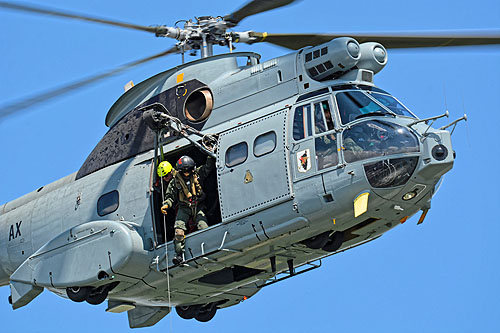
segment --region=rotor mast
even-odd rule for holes
[[[227,28],[227,24],[222,17],[203,16],[201,17],[196,17],[194,22],[193,20],[185,21],[184,28],[163,26],[156,27],[156,36],[173,38],[178,40],[177,47],[180,52],[184,53],[185,51],[192,50],[195,52],[199,49],[201,58],[213,56],[213,46],[216,45],[224,46],[229,44],[232,38],[231,34],[226,33]]]

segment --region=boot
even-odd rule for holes
[[[184,263],[184,239],[181,241],[174,239],[174,247],[176,255],[172,260],[173,264],[176,265],[180,265],[183,261]]]
[[[175,265],[179,265],[183,263],[184,262],[184,258],[182,253],[180,254],[176,254],[176,255],[172,260],[173,264]]]

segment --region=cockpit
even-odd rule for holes
[[[377,115],[384,116],[401,116],[415,118],[417,117],[412,113],[400,102],[388,93],[381,89],[362,85],[355,86],[346,86],[334,87],[334,91],[339,88],[347,91],[335,92],[335,100],[340,114],[341,122],[345,125],[353,121],[364,117]]]
[[[418,158],[414,156],[420,152],[420,144],[418,138],[412,130],[397,118],[417,118],[414,114],[393,96],[379,88],[357,85],[332,86],[329,91],[322,90],[319,94],[308,102],[299,103],[294,112],[293,127],[293,141],[301,152],[305,149],[309,149],[312,158],[309,167],[305,164],[302,168],[298,164],[299,176],[309,174],[309,169],[313,172],[361,161],[372,160],[375,164],[368,162],[365,166],[371,165],[366,171],[371,179],[370,183],[375,187],[387,187],[396,186],[405,182],[406,177],[394,179],[378,179],[377,170],[381,169],[376,163],[380,161],[380,157],[397,155],[383,160],[391,163],[397,173],[411,174],[415,168]]]
[[[419,144],[417,138],[408,128],[392,123],[377,119],[373,120],[369,120],[355,124],[343,131],[342,138],[344,154],[344,158],[347,163],[350,163],[375,157],[407,153],[412,153],[419,152]]]

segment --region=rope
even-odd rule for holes
[[[163,220],[164,235],[165,253],[166,263],[167,271],[166,269],[167,282],[167,286],[168,304],[171,305],[171,291],[170,284],[169,265],[169,261],[167,241],[167,226],[166,215],[162,214]],[[165,195],[164,182],[162,178],[160,178],[161,196],[162,205],[165,199]],[[161,156],[161,161],[163,161],[163,146],[160,140],[159,136],[157,136],[157,144],[160,148]],[[173,318],[171,314],[170,319],[170,328],[173,333]]]

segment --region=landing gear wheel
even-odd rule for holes
[[[329,241],[329,237],[330,231],[328,231],[323,233],[302,241],[302,243],[311,249],[319,249],[323,247]]]
[[[86,287],[70,287],[66,288],[66,293],[67,295],[72,301],[77,302],[81,302],[85,301],[87,297],[90,293],[90,288]]]
[[[196,317],[200,311],[201,307],[201,305],[192,305],[190,306],[178,306],[176,307],[176,311],[179,316],[184,319],[192,319]]]
[[[329,240],[322,248],[324,251],[331,252],[337,251],[341,246],[343,242],[344,238],[344,233],[339,231],[334,233],[334,234],[330,236]]]
[[[211,303],[204,307],[203,307],[195,317],[195,319],[201,322],[207,322],[211,320],[215,315],[217,310],[215,304]]]
[[[102,303],[107,298],[108,294],[108,290],[109,289],[105,288],[104,289],[92,291],[89,294],[86,298],[87,303],[91,304],[92,305],[98,305]]]

